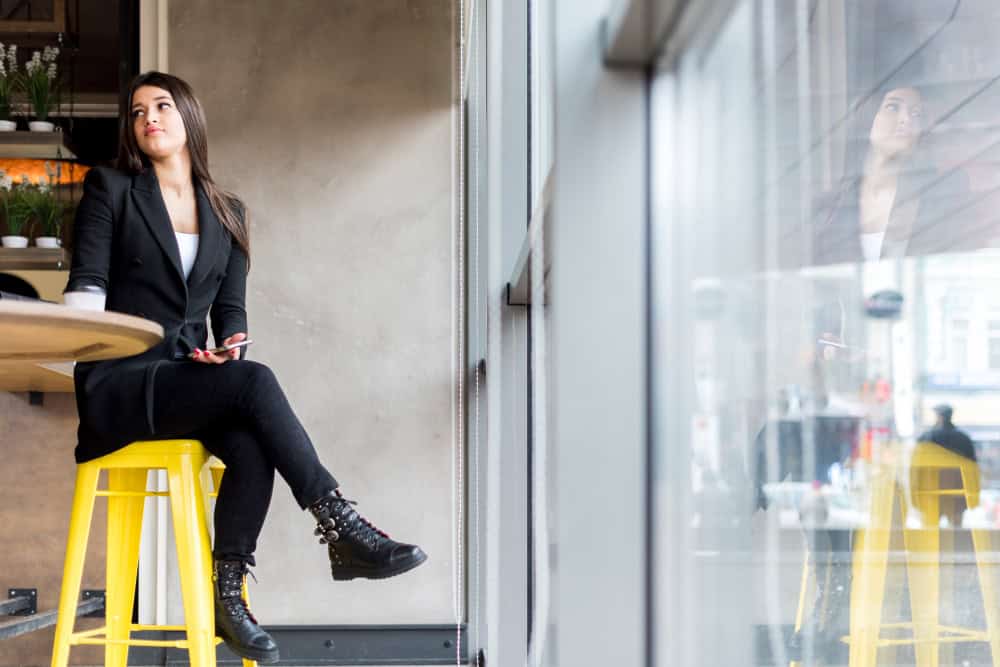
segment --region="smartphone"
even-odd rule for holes
[[[205,351],[215,354],[220,354],[227,351],[247,346],[253,343],[252,339],[245,339],[245,340],[230,344],[209,349]],[[192,352],[187,355],[191,360],[196,358]]]

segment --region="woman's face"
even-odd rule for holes
[[[922,130],[922,101],[919,92],[911,88],[900,88],[889,91],[885,96],[874,119],[870,133],[870,142],[875,149],[890,157],[909,154],[915,146]]]
[[[153,160],[163,159],[186,149],[186,132],[183,120],[170,93],[162,88],[151,86],[141,86],[133,93],[131,111],[133,132],[140,150]]]

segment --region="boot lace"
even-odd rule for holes
[[[219,584],[220,600],[229,617],[238,622],[247,618],[255,624],[260,624],[250,610],[243,596],[243,583],[247,574],[257,583],[255,575],[245,563],[241,567],[220,566],[217,576]]]
[[[330,544],[339,540],[341,534],[337,530],[337,521],[334,520],[333,515],[339,515],[341,525],[347,533],[354,533],[375,549],[382,538],[391,539],[389,535],[355,510],[352,506],[357,505],[357,501],[345,498],[338,493],[337,497],[331,499],[328,509],[329,516],[320,521],[314,533],[320,537],[319,544]]]

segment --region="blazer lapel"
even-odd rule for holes
[[[178,245],[162,195],[159,188],[154,169],[150,167],[133,177],[133,184],[131,192],[132,199],[153,236],[169,259],[175,270],[175,274],[181,282],[185,283]]]
[[[220,247],[223,240],[223,229],[213,210],[207,195],[199,182],[196,186],[196,200],[199,225],[199,243],[195,261],[187,281],[188,288],[192,288],[200,283],[211,271],[219,254]]]

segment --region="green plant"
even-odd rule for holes
[[[50,112],[58,103],[58,96],[60,85],[56,60],[59,53],[59,48],[46,46],[43,52],[35,51],[25,66],[25,73],[22,78],[24,89],[34,111],[35,117],[41,121],[46,120]]]
[[[19,82],[17,64],[17,45],[10,45],[6,47],[0,42],[0,120],[9,120],[11,113],[11,99],[14,93],[19,87]]]
[[[18,236],[23,235],[30,222],[32,215],[30,209],[25,206],[24,196],[28,188],[32,187],[26,176],[22,176],[22,182],[15,184],[7,175],[0,171],[0,199],[4,213],[7,231],[9,235]]]
[[[53,190],[43,185],[35,185],[24,191],[22,195],[22,204],[28,213],[29,218],[33,218],[38,223],[45,235],[59,237],[65,208],[65,204],[57,198]]]

